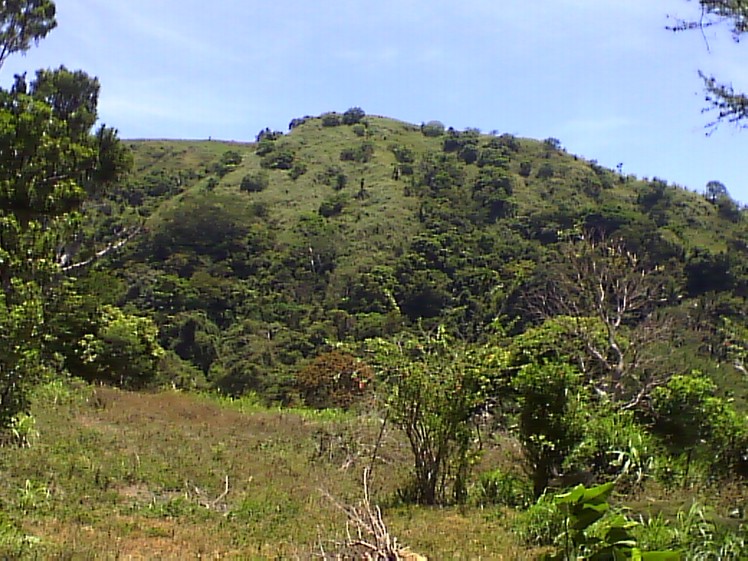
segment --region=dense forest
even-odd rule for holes
[[[362,427],[380,426],[356,460],[370,469],[386,465],[388,431],[407,452],[404,473],[381,499],[396,504],[512,508],[522,544],[553,559],[738,559],[748,551],[744,512],[748,471],[748,227],[746,210],[717,179],[694,191],[659,178],[641,178],[568,153],[559,139],[534,140],[496,131],[456,130],[436,120],[416,125],[366,113],[361,107],[292,119],[286,131],[260,130],[252,142],[120,140],[115,129],[97,125],[98,79],[63,67],[15,77],[13,87],[0,92],[0,315],[0,425],[5,456],[0,469],[12,481],[26,481],[24,500],[12,502],[13,488],[0,487],[0,556],[34,552],[20,521],[34,509],[32,478],[15,469],[35,437],[34,399],[79,393],[98,410],[128,400],[101,385],[152,393],[167,391],[279,411],[328,411]],[[736,493],[711,505],[715,514],[688,535],[633,504],[654,489],[670,500],[730,487]],[[4,5],[1,61],[44,37],[55,25],[52,2],[20,2],[17,14]],[[207,503],[193,493],[194,507],[214,509],[229,492],[228,474],[224,494]]]

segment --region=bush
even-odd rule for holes
[[[248,174],[243,177],[240,186],[240,190],[246,192],[260,192],[267,188],[269,184],[269,178],[267,172],[257,172],[255,173]]]
[[[491,148],[486,148],[481,151],[477,163],[478,167],[490,166],[502,168],[506,168],[508,165],[508,158],[504,155],[502,150]]]
[[[356,149],[349,147],[342,149],[339,156],[341,161],[355,161],[356,157]]]
[[[269,153],[261,160],[261,166],[264,168],[271,169],[288,170],[293,167],[294,159],[294,152],[287,148],[283,148]]]
[[[341,125],[341,117],[337,113],[332,112],[321,115],[322,126],[327,127],[333,127]]]
[[[564,525],[564,515],[560,508],[555,504],[551,495],[543,495],[529,508],[514,519],[513,530],[522,542],[530,546],[546,546],[553,545],[556,537],[562,533]]]
[[[228,150],[222,155],[220,163],[227,166],[234,166],[239,165],[242,161],[242,157],[240,153],[236,151]]]
[[[265,156],[269,154],[275,150],[275,140],[265,137],[259,141],[255,150],[255,154],[261,157]]]
[[[477,501],[482,505],[490,504],[525,508],[533,501],[532,486],[526,478],[515,474],[506,472],[500,468],[481,474],[479,480]]]
[[[443,328],[439,328],[436,335],[424,340],[409,339],[393,341],[371,340],[366,355],[372,357],[384,382],[388,385],[389,407],[392,423],[406,434],[414,460],[412,479],[402,490],[401,496],[405,499],[424,504],[442,504],[449,501],[464,502],[467,497],[467,481],[475,459],[473,418],[477,407],[485,402],[483,372],[473,351],[461,347],[446,336]]]
[[[550,150],[559,151],[563,150],[561,142],[558,138],[550,137],[543,141],[544,146]]]
[[[732,471],[745,475],[748,467],[748,426],[744,415],[739,414],[728,400],[715,395],[718,387],[708,378],[697,372],[692,374],[673,376],[665,385],[658,387],[652,392],[652,410],[655,421],[653,431],[662,437],[672,452],[688,454],[689,460],[692,452],[705,452],[707,460],[711,465],[712,474],[724,475]]]
[[[87,334],[80,343],[82,360],[89,368],[87,374],[89,380],[103,381],[130,388],[140,388],[152,385],[157,376],[160,360],[165,353],[158,342],[158,328],[150,318],[134,316],[125,313],[119,308],[112,306],[104,306],[97,334]]]
[[[421,127],[421,131],[424,136],[431,137],[438,137],[444,134],[445,128],[444,124],[439,121],[434,120],[422,125]]]
[[[513,382],[519,405],[519,436],[527,456],[532,472],[534,494],[537,498],[544,492],[554,474],[559,473],[566,457],[581,440],[584,432],[583,418],[580,413],[580,396],[581,376],[575,368],[567,364],[558,362],[546,362],[542,364],[528,364],[520,368],[514,377]]]
[[[600,482],[615,480],[626,490],[630,490],[655,471],[658,448],[652,436],[642,426],[637,423],[631,411],[616,411],[610,406],[603,405],[596,409],[586,423],[583,441],[569,454],[564,463],[564,472],[590,471]]]
[[[293,181],[299,178],[299,177],[307,172],[308,168],[306,164],[302,162],[296,162],[290,170],[289,175]]]
[[[343,115],[342,119],[342,123],[346,125],[353,125],[358,123],[367,115],[362,108],[358,107],[354,107],[347,110]]]
[[[272,131],[267,127],[260,131],[256,136],[256,142],[260,142],[264,140],[274,141],[283,136],[283,133],[280,131]]]
[[[549,163],[544,163],[540,168],[537,173],[536,177],[540,179],[548,179],[553,177],[555,172],[553,166]]]
[[[321,203],[318,211],[321,216],[328,218],[338,215],[341,213],[345,205],[346,197],[339,195],[335,196],[325,200]]]
[[[318,409],[333,407],[348,408],[363,397],[373,378],[373,372],[369,366],[350,355],[337,351],[331,351],[318,356],[309,364],[298,372],[296,376],[296,386],[305,404]]]
[[[343,161],[354,161],[360,163],[368,163],[373,157],[375,148],[373,143],[369,142],[364,142],[356,148],[346,148],[341,151],[340,158]]]
[[[390,151],[394,154],[395,158],[398,163],[415,163],[415,153],[412,149],[402,145],[397,144],[393,144],[389,146]]]
[[[479,156],[479,150],[477,144],[467,143],[462,146],[458,153],[458,157],[467,164],[473,164],[478,160]]]
[[[366,127],[362,124],[358,123],[360,124],[357,124],[353,125],[352,129],[355,135],[359,137],[364,137],[366,134]]]
[[[236,151],[230,150],[224,153],[218,163],[213,165],[212,170],[220,177],[224,176],[235,169],[242,161],[242,157],[240,153]]]
[[[304,116],[306,117],[295,118],[291,120],[288,127],[289,131],[303,124],[311,117],[308,116]]]

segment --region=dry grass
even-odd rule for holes
[[[264,410],[176,392],[137,394],[105,388],[80,388],[81,395],[53,404],[39,403],[34,407],[40,437],[32,448],[4,450],[0,464],[0,504],[14,523],[40,542],[25,549],[25,558],[64,559],[308,559],[319,553],[319,544],[345,541],[347,514],[325,497],[321,489],[346,506],[358,504],[362,494],[360,479],[379,431],[374,418],[340,414],[315,415],[308,412]],[[527,557],[506,529],[506,520],[477,509],[463,510],[389,507],[381,513],[393,536],[430,559],[521,559]],[[407,471],[408,455],[396,435],[388,435],[372,479],[370,504],[390,504]]]

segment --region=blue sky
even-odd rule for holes
[[[727,31],[675,34],[666,31],[669,15],[696,17],[698,4],[684,0],[393,0],[212,0],[56,0],[59,27],[24,57],[12,57],[1,70],[0,81],[9,85],[14,73],[62,65],[98,76],[101,81],[100,118],[127,138],[208,138],[252,140],[263,127],[285,130],[291,118],[359,106],[367,112],[417,123],[434,119],[459,129],[470,127],[542,139],[555,136],[570,151],[612,168],[623,162],[623,172],[661,178],[700,192],[708,180],[722,181],[735,199],[748,203],[748,184],[744,172],[748,132],[725,125],[706,138],[699,68],[748,91],[748,46],[733,43]]]

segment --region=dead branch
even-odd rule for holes
[[[325,551],[324,546],[320,542],[320,550],[323,559],[361,559],[369,561],[427,561],[427,558],[414,553],[399,544],[397,538],[391,535],[384,522],[379,506],[371,504],[369,489],[370,468],[364,468],[363,485],[364,497],[358,505],[354,506],[343,505],[324,490],[320,490],[335,506],[346,514],[348,519],[346,526],[346,541],[342,543],[335,543],[336,552],[331,555]]]
[[[536,295],[532,307],[539,318],[547,319],[565,315],[569,320],[563,323],[580,346],[576,359],[581,371],[594,385],[598,391],[624,403],[624,407],[637,407],[650,394],[652,389],[664,381],[663,377],[648,374],[657,370],[651,367],[655,357],[650,351],[653,345],[668,340],[672,334],[671,325],[657,315],[657,301],[662,289],[655,270],[645,268],[634,253],[628,250],[621,240],[599,239],[599,236],[584,235],[581,240],[570,242],[562,251],[562,262],[541,293]]]
[[[109,244],[103,249],[97,252],[90,258],[81,262],[68,265],[61,267],[61,271],[65,273],[69,272],[73,270],[85,267],[109,254],[121,248],[135,237],[142,231],[142,227],[138,225],[138,227],[128,232],[116,241]]]

